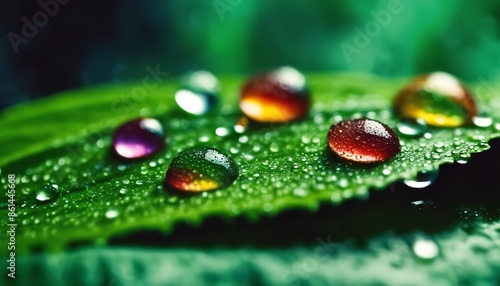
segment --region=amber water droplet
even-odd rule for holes
[[[339,156],[345,159],[356,162],[369,163],[382,162],[390,159],[400,152],[400,145],[398,137],[391,128],[377,121],[369,119],[358,119],[354,120],[345,120],[331,126],[328,135],[328,140],[331,150]]]
[[[211,73],[207,71],[197,71],[186,74],[181,80],[181,88],[175,93],[175,101],[183,110],[194,115],[202,115],[207,113],[213,109],[217,102],[218,97],[219,83],[218,79]]]
[[[416,119],[420,118],[426,121],[428,125],[443,127],[456,127],[470,122],[477,113],[476,103],[472,93],[457,79],[452,75],[442,72],[436,72],[429,74],[417,77],[400,91],[396,96],[394,100],[394,109],[397,115],[404,118],[409,118]]]
[[[194,148],[183,151],[176,155],[172,161],[166,173],[165,181],[168,186],[176,190],[191,192],[198,192],[215,190],[224,188],[228,186],[238,177],[239,173],[236,163],[226,154],[216,149],[207,147]]]
[[[113,138],[113,146],[115,153],[121,157],[129,159],[136,159],[150,156],[160,151],[165,148],[164,130],[161,124],[158,120],[151,118],[139,118],[127,122],[118,127]]]
[[[266,123],[281,123],[288,122],[300,119],[307,115],[311,104],[310,95],[306,88],[306,81],[304,76],[296,70],[290,67],[283,67],[272,72],[250,79],[242,88],[240,100],[240,107],[244,114],[253,120]]]

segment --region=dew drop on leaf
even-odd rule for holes
[[[442,72],[435,72],[429,74],[417,77],[400,91],[396,96],[394,100],[394,109],[397,115],[403,118],[424,119],[428,125],[442,127],[456,127],[471,122],[473,116],[477,115],[477,109],[475,100],[471,92],[457,79],[452,75]]]
[[[38,203],[46,203],[55,201],[59,195],[58,187],[59,186],[55,184],[51,184],[49,185],[45,185],[40,188],[36,193],[35,197]]]
[[[106,218],[111,219],[118,217],[119,213],[117,210],[113,209],[108,209],[110,210],[106,211],[105,216]]]
[[[398,137],[391,128],[375,120],[367,119],[356,119],[354,120],[344,120],[332,126],[328,133],[328,140],[331,150],[340,157],[351,161],[365,163],[371,163],[387,161],[400,152],[400,145]]]
[[[412,250],[415,256],[420,259],[425,260],[431,260],[437,257],[438,256],[440,251],[438,246],[434,240],[426,235],[420,234],[415,236],[412,243]]]
[[[493,122],[493,119],[486,115],[482,114],[480,115],[474,116],[472,119],[473,124],[477,127],[482,127],[484,128],[492,126]]]
[[[252,78],[243,86],[239,105],[244,114],[250,118],[256,121],[269,123],[273,122],[278,123],[283,123],[301,119],[308,113],[311,104],[310,95],[306,88],[306,81],[304,76],[296,70],[290,67],[283,67],[266,74]]]
[[[158,120],[151,118],[139,118],[127,122],[118,127],[115,132],[113,139],[113,146],[115,153],[121,157],[129,159],[136,159],[150,156],[164,149],[165,147],[164,131],[162,125]]]
[[[236,121],[236,122],[233,128],[236,133],[243,133],[247,130],[249,122],[247,117],[243,116]]]
[[[175,100],[181,109],[193,115],[202,115],[207,113],[213,109],[217,102],[217,98],[219,86],[219,81],[213,74],[207,71],[197,71],[186,74],[182,80],[181,87],[175,94]]]
[[[435,169],[433,170],[425,170],[418,173],[415,179],[406,179],[403,181],[405,185],[412,188],[416,188],[418,189],[427,187],[433,183],[437,178],[439,173],[439,169]]]
[[[403,135],[407,136],[408,137],[419,137],[426,133],[427,131],[427,123],[422,119],[421,118],[417,119],[412,119],[406,118],[408,119],[403,119],[398,122],[396,127],[399,132]]]
[[[196,148],[188,149],[177,154],[172,161],[166,173],[165,183],[170,188],[177,190],[191,192],[198,192],[215,190],[224,188],[228,186],[238,177],[239,173],[236,163],[226,154],[216,149],[207,147]]]

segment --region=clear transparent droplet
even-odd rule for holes
[[[402,134],[409,137],[419,137],[423,135],[427,132],[427,124],[425,120],[418,118],[420,119],[404,119],[400,120],[397,124],[397,130]]]
[[[406,185],[412,188],[416,188],[418,189],[427,187],[433,183],[437,178],[439,173],[439,169],[434,169],[436,170],[425,170],[418,173],[415,179],[406,179],[402,182]]]
[[[175,93],[175,100],[179,107],[180,107],[187,112],[194,115],[202,115],[207,113],[213,109],[216,104],[217,100],[219,85],[218,79],[211,73],[207,71],[195,71],[197,72],[188,73],[181,81],[181,88]]]
[[[45,185],[40,188],[36,193],[36,199],[38,203],[46,203],[55,201],[59,195],[58,185],[54,184],[49,184],[51,185]]]

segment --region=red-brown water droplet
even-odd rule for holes
[[[425,120],[428,125],[443,127],[456,127],[471,122],[473,117],[477,114],[477,109],[474,97],[470,91],[457,79],[452,75],[442,72],[435,72],[429,74],[417,77],[400,91],[394,99],[394,109],[397,115],[404,118],[421,119]]]
[[[115,153],[121,157],[129,159],[137,159],[150,156],[160,151],[165,148],[164,129],[158,120],[151,118],[139,118],[127,122],[118,127],[113,138],[113,146]]]
[[[329,145],[332,151],[342,158],[352,161],[364,163],[369,163],[382,162],[390,159],[400,152],[400,148],[399,139],[392,129],[385,125],[377,121],[369,119],[358,119],[354,120],[344,120],[332,126],[329,131],[328,136]]]
[[[306,88],[306,83],[305,78],[301,73],[294,69],[289,67],[284,67],[269,73],[255,77],[249,80],[242,89],[240,100],[240,107],[244,114],[256,121],[267,123],[281,123],[288,122],[300,119],[307,115],[311,104],[310,95]]]

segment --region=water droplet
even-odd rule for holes
[[[278,152],[279,150],[279,146],[277,142],[273,141],[270,145],[270,151],[274,153]]]
[[[399,139],[392,129],[385,125],[377,121],[369,119],[358,119],[354,120],[347,120],[339,122],[331,127],[328,134],[328,140],[331,150],[339,156],[345,159],[357,162],[368,163],[380,162],[388,160],[400,152],[400,148]]]
[[[241,93],[240,104],[241,110],[251,119],[261,122],[290,122],[304,117],[308,112],[310,108],[310,95],[306,88],[306,81],[304,76],[296,70],[290,67],[284,67],[268,73],[251,79],[244,85]]]
[[[409,137],[419,137],[423,135],[427,130],[427,124],[425,120],[418,118],[420,119],[403,119],[397,123],[397,129],[400,133]]]
[[[437,178],[439,173],[439,169],[434,169],[436,170],[425,170],[418,173],[415,179],[406,179],[402,182],[408,186],[412,188],[424,188],[432,184]]]
[[[106,211],[105,216],[106,218],[111,219],[116,218],[119,214],[119,212],[118,211],[114,209],[109,209],[111,210]]]
[[[124,158],[133,159],[148,157],[160,151],[165,147],[164,132],[162,126],[158,120],[151,118],[139,118],[127,122],[118,127],[113,138],[113,146],[115,153]]]
[[[229,133],[229,129],[228,129],[224,127],[220,127],[216,128],[215,132],[217,136],[222,137],[227,136]]]
[[[172,188],[178,190],[192,192],[210,191],[227,187],[238,177],[239,172],[235,162],[226,154],[216,149],[207,147],[189,149],[181,152],[175,156],[166,173],[166,183]]]
[[[477,112],[476,104],[472,94],[461,82],[452,75],[442,72],[436,72],[418,77],[401,90],[394,99],[394,110],[401,118],[411,118],[416,119],[420,118],[426,121],[428,125],[443,127],[455,127],[470,122],[472,118]]]
[[[424,200],[419,200],[411,202],[411,205],[414,206],[415,209],[419,211],[424,211],[434,210],[436,209],[436,205],[433,202]]]
[[[244,116],[241,116],[236,122],[233,128],[234,128],[234,131],[238,133],[244,133],[248,127],[249,121],[248,123],[248,118]]]
[[[55,201],[59,195],[58,186],[59,185],[53,184],[49,185],[45,185],[40,188],[36,193],[36,200],[40,203],[46,203]]]
[[[202,115],[212,110],[216,103],[219,83],[216,77],[211,73],[207,71],[197,71],[185,75],[181,84],[181,89],[176,92],[175,97],[176,103],[185,111],[194,115]]]
[[[300,197],[305,197],[307,195],[307,191],[301,188],[296,188],[293,192],[294,195]]]
[[[482,127],[484,128],[492,126],[493,122],[493,119],[486,115],[482,114],[480,115],[474,116],[472,119],[473,124],[478,127]]]
[[[431,260],[435,258],[439,255],[439,248],[437,244],[429,237],[426,235],[420,234],[415,237],[413,242],[412,245],[412,250],[416,257],[417,257],[424,260]]]

